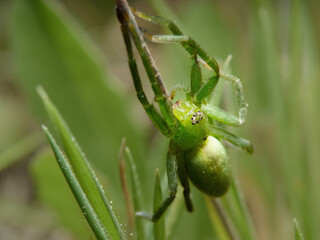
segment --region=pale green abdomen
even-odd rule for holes
[[[188,150],[196,147],[202,144],[208,136],[208,122],[207,118],[200,110],[200,108],[190,102],[184,100],[180,100],[174,104],[173,108],[173,112],[176,118],[179,120],[177,130],[174,134],[173,139],[174,143],[182,150]]]
[[[215,137],[209,136],[202,146],[193,150],[192,150],[185,155],[185,164],[188,176],[192,183],[200,190],[206,194],[211,196],[218,197],[222,195],[227,191],[230,184],[231,169],[230,168],[229,159],[225,150],[222,144]]]

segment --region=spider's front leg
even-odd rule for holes
[[[121,20],[121,29],[122,33],[125,43],[128,56],[128,59],[130,71],[133,79],[135,89],[139,100],[146,112],[150,119],[157,128],[163,135],[168,136],[170,135],[170,131],[166,122],[154,106],[153,104],[150,104],[142,87],[142,85],[141,81],[136,62],[134,58],[131,41],[129,33],[127,27],[126,22]],[[120,14],[119,18],[123,17]]]
[[[180,43],[186,50],[191,56],[197,55],[201,58],[200,60],[206,64],[210,69],[214,71],[215,75],[211,77],[205,82],[201,86],[198,91],[199,92],[194,93],[195,101],[199,103],[203,101],[206,97],[210,95],[214,89],[220,77],[232,82],[235,89],[238,103],[240,108],[238,117],[224,111],[218,108],[207,105],[204,109],[209,116],[221,122],[234,126],[241,126],[245,122],[247,111],[247,104],[244,99],[243,88],[240,79],[232,75],[221,70],[215,59],[209,56],[191,37],[185,36],[175,24],[171,21],[164,18],[149,15],[133,9],[133,13],[138,17],[156,24],[167,27],[175,35],[152,35],[147,31],[143,29],[145,37],[151,41],[159,43]]]
[[[172,107],[172,103],[169,94],[163,81],[161,75],[156,66],[148,48],[143,38],[143,34],[141,32],[133,14],[132,13],[126,1],[118,0],[116,10],[118,19],[120,23],[128,54],[129,60],[130,69],[133,77],[136,89],[138,94],[142,92],[142,88],[140,79],[136,65],[134,60],[132,51],[131,40],[133,41],[138,51],[147,74],[153,91],[155,95],[155,99],[158,104],[163,119],[167,125],[169,130],[171,130],[175,127],[177,120],[173,114]],[[145,98],[145,95],[141,96],[139,99],[144,106],[144,107],[149,105],[146,101],[142,102],[140,98]],[[152,121],[154,117],[153,118],[148,114]],[[170,134],[165,134],[163,135],[169,136]]]
[[[155,42],[162,43],[179,42],[192,57],[195,54],[199,55],[214,71],[219,76],[219,66],[214,58],[210,56],[190,37],[183,34],[176,24],[169,20],[161,17],[154,16],[144,13],[132,8],[132,12],[138,17],[145,20],[161,26],[167,27],[174,35],[154,35],[148,34],[149,36],[146,35],[150,40]]]

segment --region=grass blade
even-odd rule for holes
[[[228,235],[228,234],[221,220],[217,211],[213,205],[211,201],[211,198],[207,197],[205,197],[206,203],[208,209],[208,213],[211,220],[212,225],[219,240],[227,240],[231,239]]]
[[[236,181],[233,177],[231,184],[228,195],[223,199],[223,203],[224,207],[227,211],[234,224],[242,239],[256,239],[252,236],[254,236],[252,222],[245,203],[240,191],[240,190],[237,185]]]
[[[126,145],[126,139],[124,138],[123,137],[119,152],[119,170],[122,188],[123,193],[125,201],[127,215],[128,229],[129,233],[130,231],[130,239],[132,239],[132,234],[134,227],[134,210],[132,204],[132,199],[130,191],[127,182],[126,166],[124,157],[124,153]]]
[[[36,153],[29,167],[29,172],[33,180],[35,186],[37,201],[45,206],[49,206],[55,213],[55,217],[57,218],[60,225],[71,231],[75,239],[80,240],[89,240],[94,234],[84,216],[67,182],[53,153],[52,149],[49,145]],[[40,129],[44,139],[48,144],[48,141],[42,129]]]
[[[162,193],[159,175],[159,171],[160,170],[156,169],[155,181],[154,190],[154,199],[153,208],[154,212],[160,207],[163,201],[162,197]],[[158,221],[154,223],[154,236],[155,240],[164,240],[165,238],[165,229],[164,216],[162,216]]]
[[[58,111],[52,102],[51,102],[43,88],[39,87],[37,88],[39,95],[40,95],[54,127],[55,127],[71,165],[75,174],[78,178],[80,184],[93,207],[96,213],[99,217],[102,223],[108,231],[112,239],[124,239],[123,233],[117,220],[112,210],[112,208],[104,193],[104,192],[94,172],[81,149]]]
[[[99,239],[108,239],[108,233],[94,210],[92,205],[87,196],[80,185],[77,177],[72,170],[72,168],[63,154],[56,143],[53,137],[50,133],[46,126],[42,126],[43,129],[48,139],[56,158],[59,165],[78,203],[84,215],[98,240]]]
[[[141,186],[136,166],[130,150],[128,147],[125,147],[125,151],[127,158],[126,158],[128,163],[129,169],[129,175],[131,184],[132,194],[132,198],[135,212],[142,211],[143,200]],[[145,221],[145,220],[141,218],[136,216],[135,219],[136,233],[137,239],[141,240],[146,239],[146,230],[144,227],[145,225],[143,221]]]
[[[298,223],[296,219],[294,218],[293,220],[295,232],[295,240],[304,240],[304,238]]]

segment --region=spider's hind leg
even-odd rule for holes
[[[178,170],[180,182],[184,189],[183,193],[186,206],[187,210],[190,212],[194,211],[193,210],[193,207],[190,196],[190,189],[188,177],[186,170],[185,165],[184,153],[179,153],[181,154],[177,154],[178,168]]]
[[[136,215],[145,218],[150,221],[155,222],[160,219],[163,214],[171,204],[175,198],[177,192],[178,180],[178,164],[177,159],[172,148],[169,146],[168,152],[167,155],[167,174],[169,190],[169,195],[163,202],[157,210],[155,210],[153,214],[152,214],[145,212],[137,212]]]

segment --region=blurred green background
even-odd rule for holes
[[[114,14],[114,2],[110,0],[66,0],[54,1],[32,0],[1,0],[0,5],[0,239],[89,239],[92,234],[61,174],[40,128],[41,123],[49,124],[43,107],[35,89],[38,84],[43,86],[64,117],[81,146],[103,182],[108,196],[112,201],[120,222],[126,225],[126,215],[118,170],[118,154],[121,138],[125,137],[135,159],[141,179],[147,211],[151,209],[154,171],[158,167],[162,176],[165,172],[165,160],[167,141],[152,125],[136,97],[127,64],[127,58],[118,23]],[[186,34],[192,36],[211,55],[221,61],[229,54],[234,55],[231,63],[232,73],[241,78],[249,108],[247,122],[243,128],[229,130],[252,141],[256,151],[252,156],[231,146],[227,146],[231,158],[233,170],[249,207],[257,239],[294,239],[293,217],[298,220],[306,239],[320,239],[320,193],[319,189],[320,151],[320,59],[320,2],[296,0],[270,1],[258,0],[243,1],[232,0],[228,1],[190,0],[167,1],[168,8],[163,7],[162,1],[141,0],[129,2],[141,11],[172,18]],[[152,53],[169,89],[176,84],[188,85],[191,63],[190,58],[179,45],[160,45],[149,43]],[[174,239],[216,239],[201,193],[192,186],[192,192],[195,203],[195,212],[190,214],[182,210],[181,218],[174,229]],[[226,84],[222,94],[222,107],[231,112],[237,111],[232,87]],[[149,24],[142,24],[153,32],[167,32]],[[144,73],[142,74],[150,100],[152,95]]]

